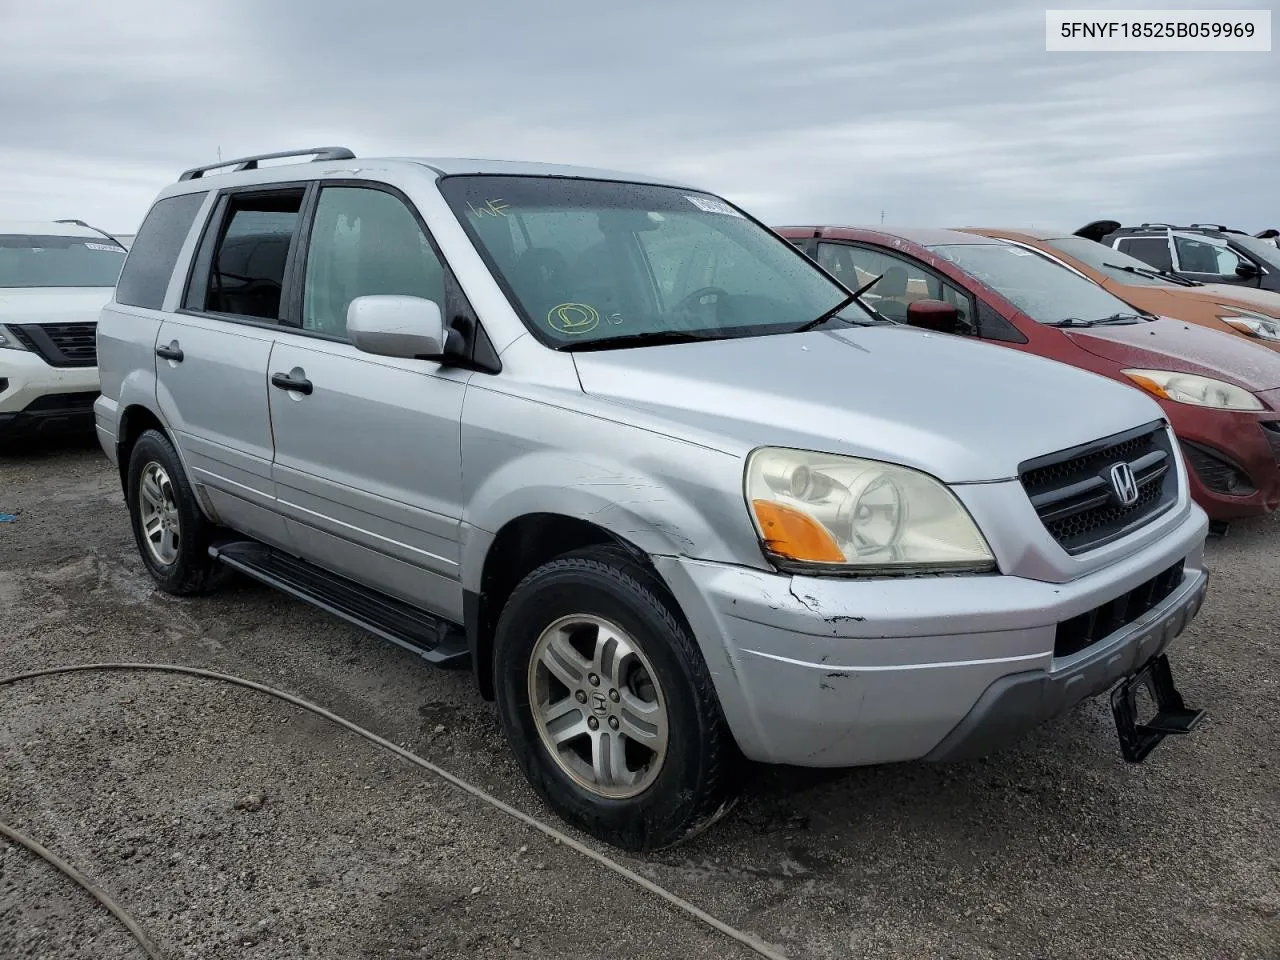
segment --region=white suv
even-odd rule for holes
[[[0,443],[18,436],[41,435],[93,428],[93,404],[99,389],[96,348],[96,324],[99,311],[109,300],[127,253],[122,243],[91,227],[73,221],[21,223],[0,221]]]

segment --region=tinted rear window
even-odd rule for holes
[[[27,235],[9,234],[0,236],[0,288],[111,287],[115,285],[125,259],[125,250],[107,239],[50,235]]]
[[[1173,269],[1171,254],[1169,249],[1168,240],[1164,237],[1124,237],[1119,240],[1118,249],[1146,263],[1159,270],[1169,271]]]
[[[182,247],[207,194],[193,193],[163,199],[153,205],[131,246],[129,255],[117,286],[116,298],[118,303],[150,309],[161,309],[170,278]]]

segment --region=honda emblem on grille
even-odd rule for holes
[[[1121,462],[1112,466],[1109,473],[1113,493],[1117,502],[1123,506],[1130,506],[1137,502],[1139,495],[1138,484],[1131,467],[1127,462]]]

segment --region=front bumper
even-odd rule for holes
[[[1201,557],[1208,519],[1195,509],[1169,535],[1135,555],[1064,584],[1007,576],[847,580],[786,577],[754,569],[669,557],[654,560],[691,624],[711,671],[726,717],[743,752],[752,760],[804,766],[847,766],[979,754],[1009,741],[1107,688],[1168,646],[1201,607],[1207,578]],[[1056,625],[1118,598],[1182,560],[1182,580],[1161,603],[1075,654],[1055,658]]]
[[[97,367],[52,367],[35,353],[4,349],[0,353],[0,436],[8,437],[40,435],[93,429],[92,397],[99,391],[99,375]]]
[[[1161,402],[1183,447],[1192,498],[1214,519],[1223,521],[1268,515],[1280,507],[1280,428],[1280,416],[1274,408],[1258,414],[1252,413],[1199,409],[1169,402]],[[1233,473],[1245,479],[1249,493],[1229,492],[1227,480]],[[1258,394],[1273,407],[1280,407],[1280,389]],[[1200,449],[1188,450],[1188,441]]]

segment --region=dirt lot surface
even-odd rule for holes
[[[996,758],[954,766],[909,765],[838,773],[756,770],[744,802],[708,834],[671,852],[621,861],[733,925],[749,930],[798,958],[1280,958],[1280,672],[1276,665],[1280,528],[1265,522],[1239,526],[1209,549],[1214,581],[1205,611],[1175,647],[1175,664],[1186,699],[1212,711],[1201,732],[1163,745],[1144,766],[1121,762],[1106,705],[1093,701]],[[202,680],[163,675],[92,673],[0,687],[0,819],[58,852],[121,901],[171,958],[527,957],[736,958],[747,952],[545,837],[337,727],[263,695]],[[551,820],[510,761],[492,707],[478,700],[465,674],[443,672],[295,601],[244,581],[197,601],[176,601],[155,592],[135,552],[115,476],[95,446],[75,443],[0,458],[0,512],[18,515],[0,533],[0,675],[77,662],[142,661],[190,664],[262,681],[308,698],[419,753],[530,813]],[[112,960],[143,955],[105,910],[27,851],[0,841],[0,957]]]

